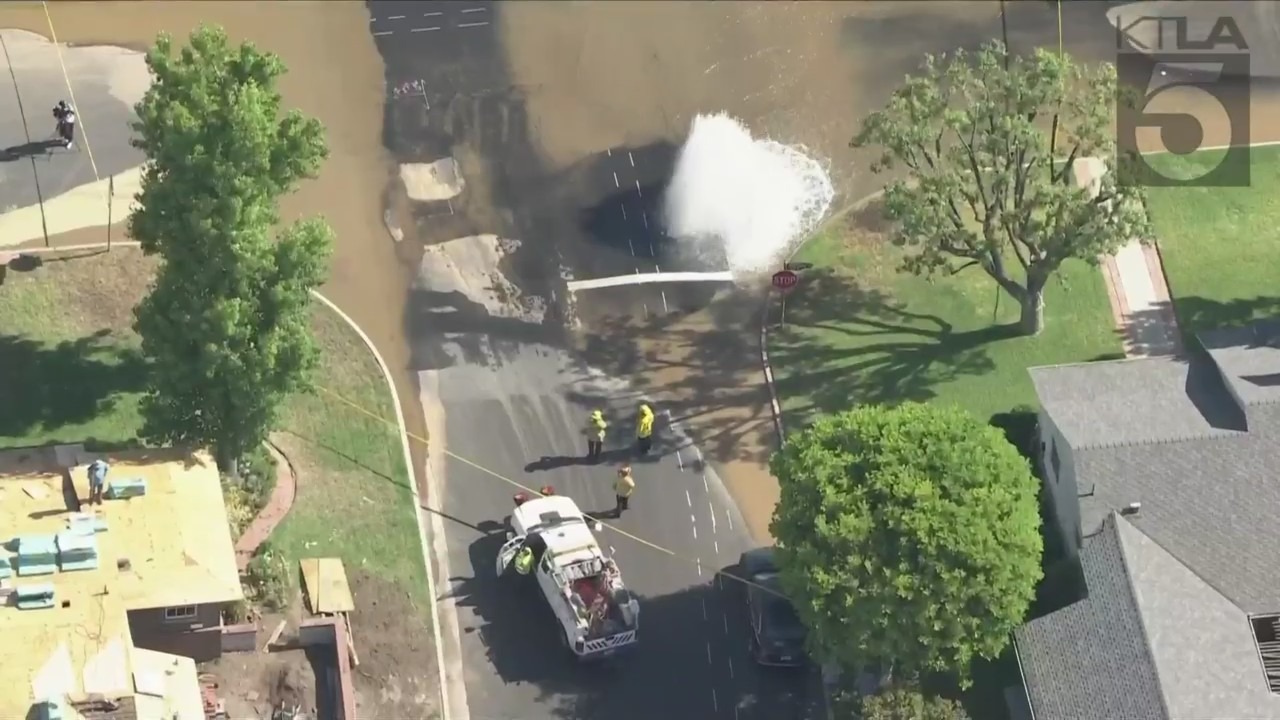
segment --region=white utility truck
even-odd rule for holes
[[[639,603],[625,586],[616,562],[602,551],[587,518],[572,499],[552,494],[551,488],[545,488],[542,496],[530,498],[518,496],[511,517],[507,541],[498,553],[496,568],[498,575],[515,574],[514,559],[526,546],[534,553],[534,569],[530,573],[560,623],[564,642],[580,660],[604,659],[636,644],[639,618]]]

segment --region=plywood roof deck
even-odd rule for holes
[[[34,701],[63,694],[100,693],[109,696],[133,694],[134,649],[126,616],[129,610],[234,601],[242,596],[218,475],[210,457],[150,451],[106,456],[111,468],[107,479],[145,478],[147,494],[126,500],[105,500],[101,506],[81,505],[80,511],[104,520],[108,529],[96,533],[98,568],[33,576],[12,575],[5,581],[13,588],[50,584],[54,590],[54,607],[20,611],[13,601],[0,608],[0,718],[25,717]],[[0,544],[20,536],[53,535],[66,530],[76,503],[88,501],[87,465],[72,468],[68,477],[48,470],[48,461],[30,451],[3,452],[0,461]]]

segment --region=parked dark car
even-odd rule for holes
[[[779,573],[772,548],[759,548],[742,554],[739,561],[739,570],[748,582],[746,596],[752,632],[753,655],[759,664],[771,666],[800,666],[806,662],[805,643],[806,631],[792,604],[786,597],[779,580]]]

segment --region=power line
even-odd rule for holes
[[[698,567],[702,566],[701,559],[684,555],[666,547],[605,522],[599,518],[584,513],[585,517],[618,534],[651,549]],[[542,496],[541,491],[525,485],[498,472],[450,451],[446,448],[441,451],[444,455],[514,487],[533,496]],[[350,407],[358,412],[399,431],[397,424],[326,387],[317,385],[316,389]],[[729,578],[768,593],[783,597],[771,588],[756,583],[748,579],[724,572],[718,569],[712,569],[713,576]],[[429,447],[428,440],[411,432],[406,428],[402,431],[409,439]]]

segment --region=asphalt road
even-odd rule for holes
[[[580,667],[558,641],[559,626],[538,594],[518,592],[493,574],[494,558],[505,537],[501,526],[517,489],[492,473],[534,488],[549,483],[591,512],[611,509],[613,469],[622,458],[637,400],[626,388],[581,366],[567,351],[563,295],[565,270],[580,278],[698,267],[699,258],[673,258],[655,220],[660,190],[676,151],[670,145],[607,148],[573,168],[551,171],[542,165],[526,118],[523,89],[511,85],[498,40],[501,19],[490,3],[372,2],[370,29],[387,65],[389,97],[385,142],[399,162],[430,162],[452,153],[462,166],[469,190],[451,202],[414,205],[406,241],[425,245],[485,232],[523,241],[501,271],[527,294],[552,299],[542,323],[492,315],[483,304],[421,286],[410,300],[405,320],[436,455],[430,490],[435,516],[435,544],[444,616],[456,611],[457,651],[471,719],[486,720],[599,717],[780,720],[814,717],[811,672],[760,672],[748,656],[748,629],[738,588],[718,588],[715,574],[750,546],[745,525],[718,479],[660,418],[654,459],[636,464],[637,492],[632,509],[617,525],[661,546],[658,550],[607,529],[602,539],[614,549],[627,584],[642,600],[640,644],[635,653],[604,666]],[[701,291],[639,288],[605,293],[580,306],[580,312],[655,312],[697,300]],[[581,428],[591,407],[609,407],[616,431],[607,463],[593,467],[578,463],[585,449]],[[489,470],[440,455],[444,448]],[[453,648],[451,621],[445,620],[446,647]]]
[[[496,473],[533,489],[549,483],[591,514],[613,509],[612,482],[615,467],[630,457],[631,423],[637,398],[606,378],[592,378],[569,356],[546,345],[492,343],[489,348],[497,361],[490,367],[464,364],[424,374],[423,391],[446,409],[443,427],[432,427],[433,442],[488,469],[452,458],[442,461],[434,479],[447,553],[448,577],[440,580],[444,608],[456,610],[470,715],[478,720],[530,720],[540,718],[751,718],[783,720],[818,717],[812,673],[759,669],[748,656],[748,630],[740,588],[730,581],[722,588],[715,571],[733,564],[750,543],[742,520],[715,473],[702,463],[700,450],[686,442],[659,410],[657,443],[650,460],[634,462],[637,491],[630,511],[619,520],[605,523],[660,546],[656,548],[608,528],[601,535],[602,544],[614,550],[626,582],[641,598],[640,644],[634,653],[600,666],[580,666],[560,644],[558,624],[537,591],[494,576],[494,558],[505,537],[502,526],[517,488],[492,475]],[[589,465],[580,461],[585,449],[581,430],[590,408],[605,407],[613,429],[603,464]]]

